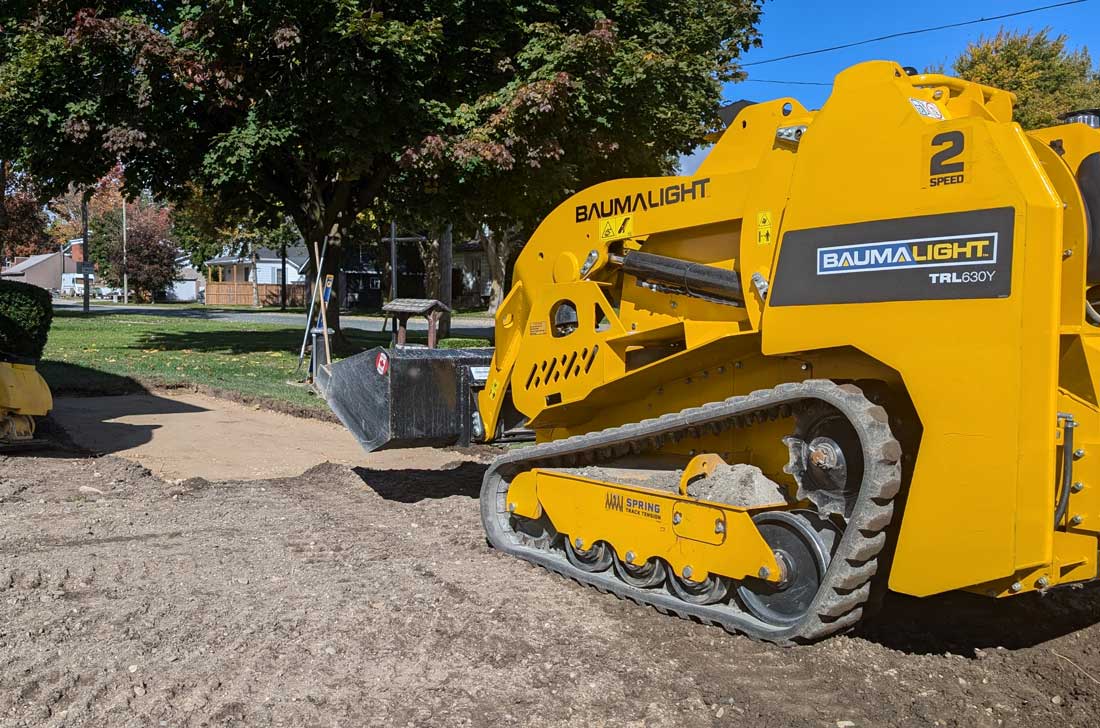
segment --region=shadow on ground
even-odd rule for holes
[[[463,462],[450,469],[414,470],[410,469],[374,470],[360,467],[354,468],[354,472],[363,480],[364,484],[385,499],[405,503],[413,503],[428,499],[439,499],[457,495],[472,498],[478,498],[483,476],[488,466],[482,463]]]
[[[83,449],[100,454],[119,452],[145,444],[152,440],[154,431],[161,427],[157,424],[126,423],[115,421],[124,417],[204,412],[204,408],[169,399],[146,392],[129,396],[61,397],[55,399],[54,408],[50,416],[55,426],[64,431],[70,442]]]
[[[147,393],[147,388],[132,378],[74,364],[54,360],[44,359],[36,367],[49,386],[54,396],[90,396]]]
[[[278,351],[282,352],[297,351],[302,342],[302,330],[287,327],[278,329],[250,330],[241,330],[159,331],[143,335],[132,348],[137,349],[158,349],[166,351],[178,351],[213,352],[237,355]],[[380,334],[351,329],[346,329],[344,334],[349,346],[340,349],[339,354],[353,354],[375,346],[389,344],[389,336]]]
[[[1100,584],[1093,583],[1080,587],[1064,587],[1044,595],[1033,593],[1006,599],[996,599],[963,592],[956,592],[924,598],[917,598],[892,593],[888,594],[878,615],[858,628],[856,635],[890,648],[912,654],[938,654],[951,653],[969,657],[975,656],[974,650],[995,648],[1018,649],[1035,646],[1100,622]]]
[[[52,315],[56,318],[93,318],[98,316],[125,315],[160,317],[170,317],[203,320],[212,320],[218,312],[195,309],[167,308],[160,310],[149,308],[118,308],[111,306],[93,305],[87,313],[75,305],[54,305]]]

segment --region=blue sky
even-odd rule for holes
[[[757,102],[791,95],[809,108],[818,108],[829,95],[829,86],[766,83],[762,81],[794,81],[831,83],[835,75],[846,67],[865,60],[891,60],[920,69],[941,63],[947,68],[972,40],[995,34],[1001,27],[1016,30],[1050,28],[1054,34],[1066,34],[1069,47],[1088,47],[1095,66],[1100,60],[1100,0],[1090,1],[1001,20],[882,41],[852,48],[760,65],[747,66],[749,81],[726,85],[723,98],[729,103],[743,98]],[[772,0],[765,2],[761,27],[763,47],[751,49],[740,59],[744,64],[882,35],[998,15],[1052,4],[1060,0],[922,0],[918,2],[875,2],[871,0],[835,0],[831,2],[810,2],[806,0]],[[684,159],[684,171],[689,174],[698,163],[693,157]]]

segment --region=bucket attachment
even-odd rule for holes
[[[329,365],[317,366],[315,380],[316,386],[333,411],[367,451],[426,446],[468,445],[472,441],[476,411],[476,392],[485,382],[493,351],[489,348],[468,349],[383,348],[378,347]]]

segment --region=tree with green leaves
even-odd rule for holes
[[[596,21],[582,33],[547,24],[533,29],[532,41],[514,59],[514,81],[479,99],[442,135],[429,137],[405,156],[421,177],[401,188],[424,192],[407,206],[420,209],[435,207],[463,213],[459,221],[465,234],[480,239],[486,248],[492,283],[490,311],[501,302],[510,261],[541,219],[569,195],[606,179],[670,174],[679,155],[692,150],[715,125],[722,83],[742,77],[736,62],[739,53],[758,41],[754,29],[759,10],[756,3],[743,2],[704,9],[674,5],[658,16],[642,6],[623,7],[618,15]]]
[[[189,256],[191,265],[198,269],[204,269],[204,262],[231,252],[237,255],[241,253],[234,244],[234,233],[238,225],[233,215],[220,207],[217,198],[203,193],[202,189],[193,189],[181,204],[174,208],[172,216],[172,235],[182,251]]]
[[[1051,36],[1049,29],[1016,33],[1002,28],[994,37],[984,37],[970,44],[952,65],[955,74],[966,79],[1014,92],[1018,96],[1013,118],[1027,130],[1057,124],[1062,115],[1073,110],[1100,107],[1100,72],[1094,65],[1086,48],[1068,49],[1066,35]]]
[[[519,230],[576,185],[625,170],[664,170],[671,154],[692,147],[713,120],[722,81],[737,75],[736,55],[756,42],[760,0],[615,0],[513,3],[505,0],[388,0],[274,0],[260,4],[234,0],[168,0],[152,3],[123,0],[90,8],[81,0],[7,2],[0,14],[0,157],[17,158],[53,194],[70,184],[90,185],[118,160],[125,162],[130,196],[149,188],[159,197],[179,198],[194,184],[229,208],[290,215],[312,249],[326,238],[336,254],[327,258],[324,273],[334,272],[344,230],[381,197],[410,197],[393,185],[428,156],[446,162],[440,185],[476,226],[488,220],[518,220]],[[497,193],[481,186],[524,181],[523,192],[498,211]],[[338,312],[330,307],[329,324],[338,326]],[[575,131],[556,127],[580,121]]]

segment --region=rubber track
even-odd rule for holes
[[[893,500],[901,486],[901,448],[890,429],[886,411],[868,400],[857,386],[824,380],[810,380],[800,383],[790,383],[646,420],[517,450],[497,458],[485,474],[480,498],[482,521],[492,546],[590,586],[655,608],[660,612],[715,625],[757,639],[782,644],[811,642],[850,628],[861,619],[893,512]],[[814,400],[829,404],[845,415],[858,433],[864,452],[864,478],[842,538],[815,598],[803,619],[792,625],[780,627],[764,623],[738,607],[735,599],[716,605],[690,605],[661,588],[641,589],[622,583],[610,569],[600,573],[585,572],[571,565],[561,551],[540,549],[511,529],[505,501],[508,483],[517,473],[537,467],[567,467],[594,463],[658,448],[665,442],[708,431],[748,426],[759,419],[788,416]]]

